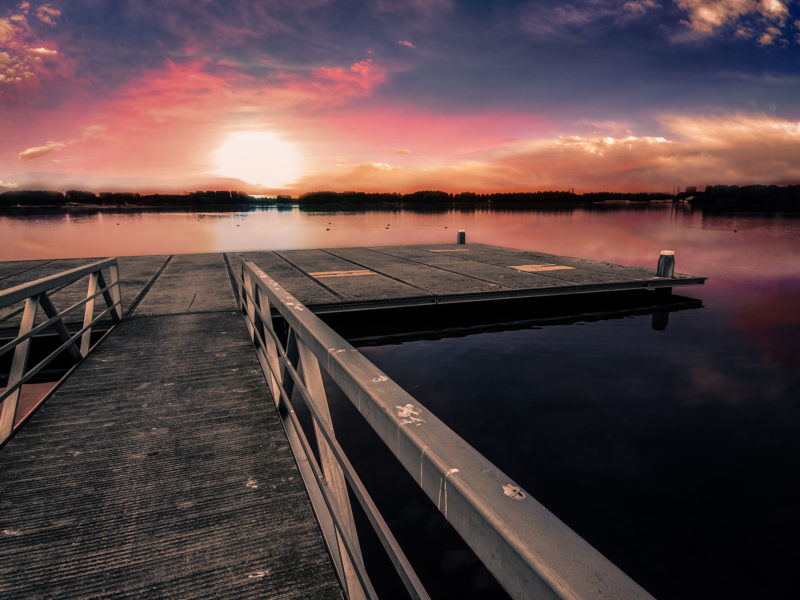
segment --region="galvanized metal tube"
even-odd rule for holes
[[[508,592],[515,598],[648,598],[652,597],[545,508],[344,340],[251,261],[242,261],[293,330],[429,497]]]

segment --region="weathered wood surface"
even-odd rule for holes
[[[432,304],[442,302],[528,297],[596,291],[616,291],[698,284],[704,281],[703,277],[676,274],[673,278],[656,277],[655,264],[652,269],[623,266],[605,262],[477,244],[449,244],[358,248],[344,248],[243,253],[244,257],[252,260],[302,302],[318,312],[365,308]]]
[[[180,314],[226,310],[230,309],[235,302],[233,292],[222,254],[174,255],[153,286],[148,292],[137,308],[135,314],[141,316],[147,316],[163,314]]]
[[[62,259],[46,261],[17,261],[0,263],[0,290],[6,289],[93,262],[101,258],[81,258],[79,259]],[[131,256],[133,257],[118,257],[121,293],[126,307],[140,293],[151,278],[167,260],[169,256]],[[88,285],[87,277],[50,295],[54,305],[59,311],[67,308],[85,297]],[[22,304],[0,309],[0,329],[7,328]],[[84,314],[80,309],[69,320],[79,321]],[[106,282],[110,283],[110,275],[107,268],[103,274]]]
[[[221,255],[176,257],[158,278],[134,316],[123,322],[0,452],[0,597],[5,598],[342,598],[341,590],[240,315],[237,311]],[[210,283],[195,300],[199,310],[179,315],[204,280]]]

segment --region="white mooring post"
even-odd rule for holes
[[[674,275],[674,270],[675,260],[674,256],[675,252],[672,250],[662,250],[660,254],[657,266],[657,271],[656,275],[659,277],[672,278]]]
[[[465,230],[459,230],[457,236],[457,244],[462,245],[466,244],[465,243]]]

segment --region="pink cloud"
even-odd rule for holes
[[[347,69],[339,67],[326,67],[315,69],[312,73],[312,85],[320,92],[324,94],[338,94],[342,93],[348,96],[357,95],[367,95],[376,87],[385,82],[386,78],[386,69],[374,63],[373,59],[369,58],[353,64]]]
[[[401,40],[397,42],[399,44],[412,49],[416,47],[414,44],[409,41],[403,40]]]
[[[363,109],[356,112],[344,109],[321,116],[319,123],[312,121],[308,125],[315,128],[323,127],[330,132],[330,155],[345,156],[352,162],[365,162],[376,159],[375,152],[385,157],[399,148],[409,151],[406,164],[426,164],[432,162],[459,160],[475,152],[484,151],[514,142],[522,138],[542,135],[550,126],[537,115],[491,111],[483,114],[444,114],[401,105],[385,105],[381,108]]]

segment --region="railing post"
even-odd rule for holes
[[[351,548],[354,559],[358,561],[363,570],[363,561],[344,474],[321,430],[317,420],[313,419],[314,428],[322,469],[327,485],[333,496],[333,502],[340,524],[347,532],[355,547]],[[299,339],[297,345],[299,352],[299,364],[302,371],[302,376],[310,399],[324,423],[321,424],[333,432],[334,430],[318,361]],[[337,530],[337,538],[349,600],[365,598],[364,593],[359,583],[356,569],[351,561],[341,535]]]
[[[245,308],[247,317],[246,322],[248,330],[251,340],[255,341],[255,315],[254,304],[252,300],[254,296],[253,291],[253,281],[251,275],[248,273],[243,273],[243,302],[246,302]]]
[[[279,379],[274,375],[280,373],[279,362],[279,356],[276,344],[272,334],[275,334],[271,317],[271,306],[268,297],[258,292],[257,299],[257,305],[262,315],[261,322],[261,332],[263,343],[263,349],[261,349],[265,360],[268,364],[269,369],[263,369],[270,391],[276,400],[280,392],[278,387],[280,383]],[[256,285],[255,288],[257,292],[260,288]]]
[[[110,267],[110,291],[113,304],[114,302],[115,309],[112,313],[112,317],[116,316],[115,321],[117,322],[123,319],[123,307],[121,295],[120,282],[118,265],[115,261]]]
[[[21,385],[9,396],[5,400],[0,408],[0,443],[6,440],[13,430],[17,406],[21,391]],[[21,380],[25,372],[31,339],[28,338],[15,347],[7,386],[10,390]],[[39,305],[39,295],[26,299],[25,306],[20,326],[18,337],[23,336],[30,332],[33,327],[36,313]]]
[[[240,272],[241,277],[240,280],[241,284],[239,287],[239,294],[238,294],[241,313],[245,315],[246,304],[247,306],[247,300],[245,286],[245,275],[246,273],[244,264],[242,262]]]
[[[89,327],[81,336],[81,341],[80,352],[85,357],[88,353],[91,346],[91,328],[89,326],[93,318],[96,298],[94,297],[97,291],[98,279],[98,272],[94,272],[89,275],[89,281],[87,293],[87,298],[89,298],[84,310],[84,315],[83,328]]]

